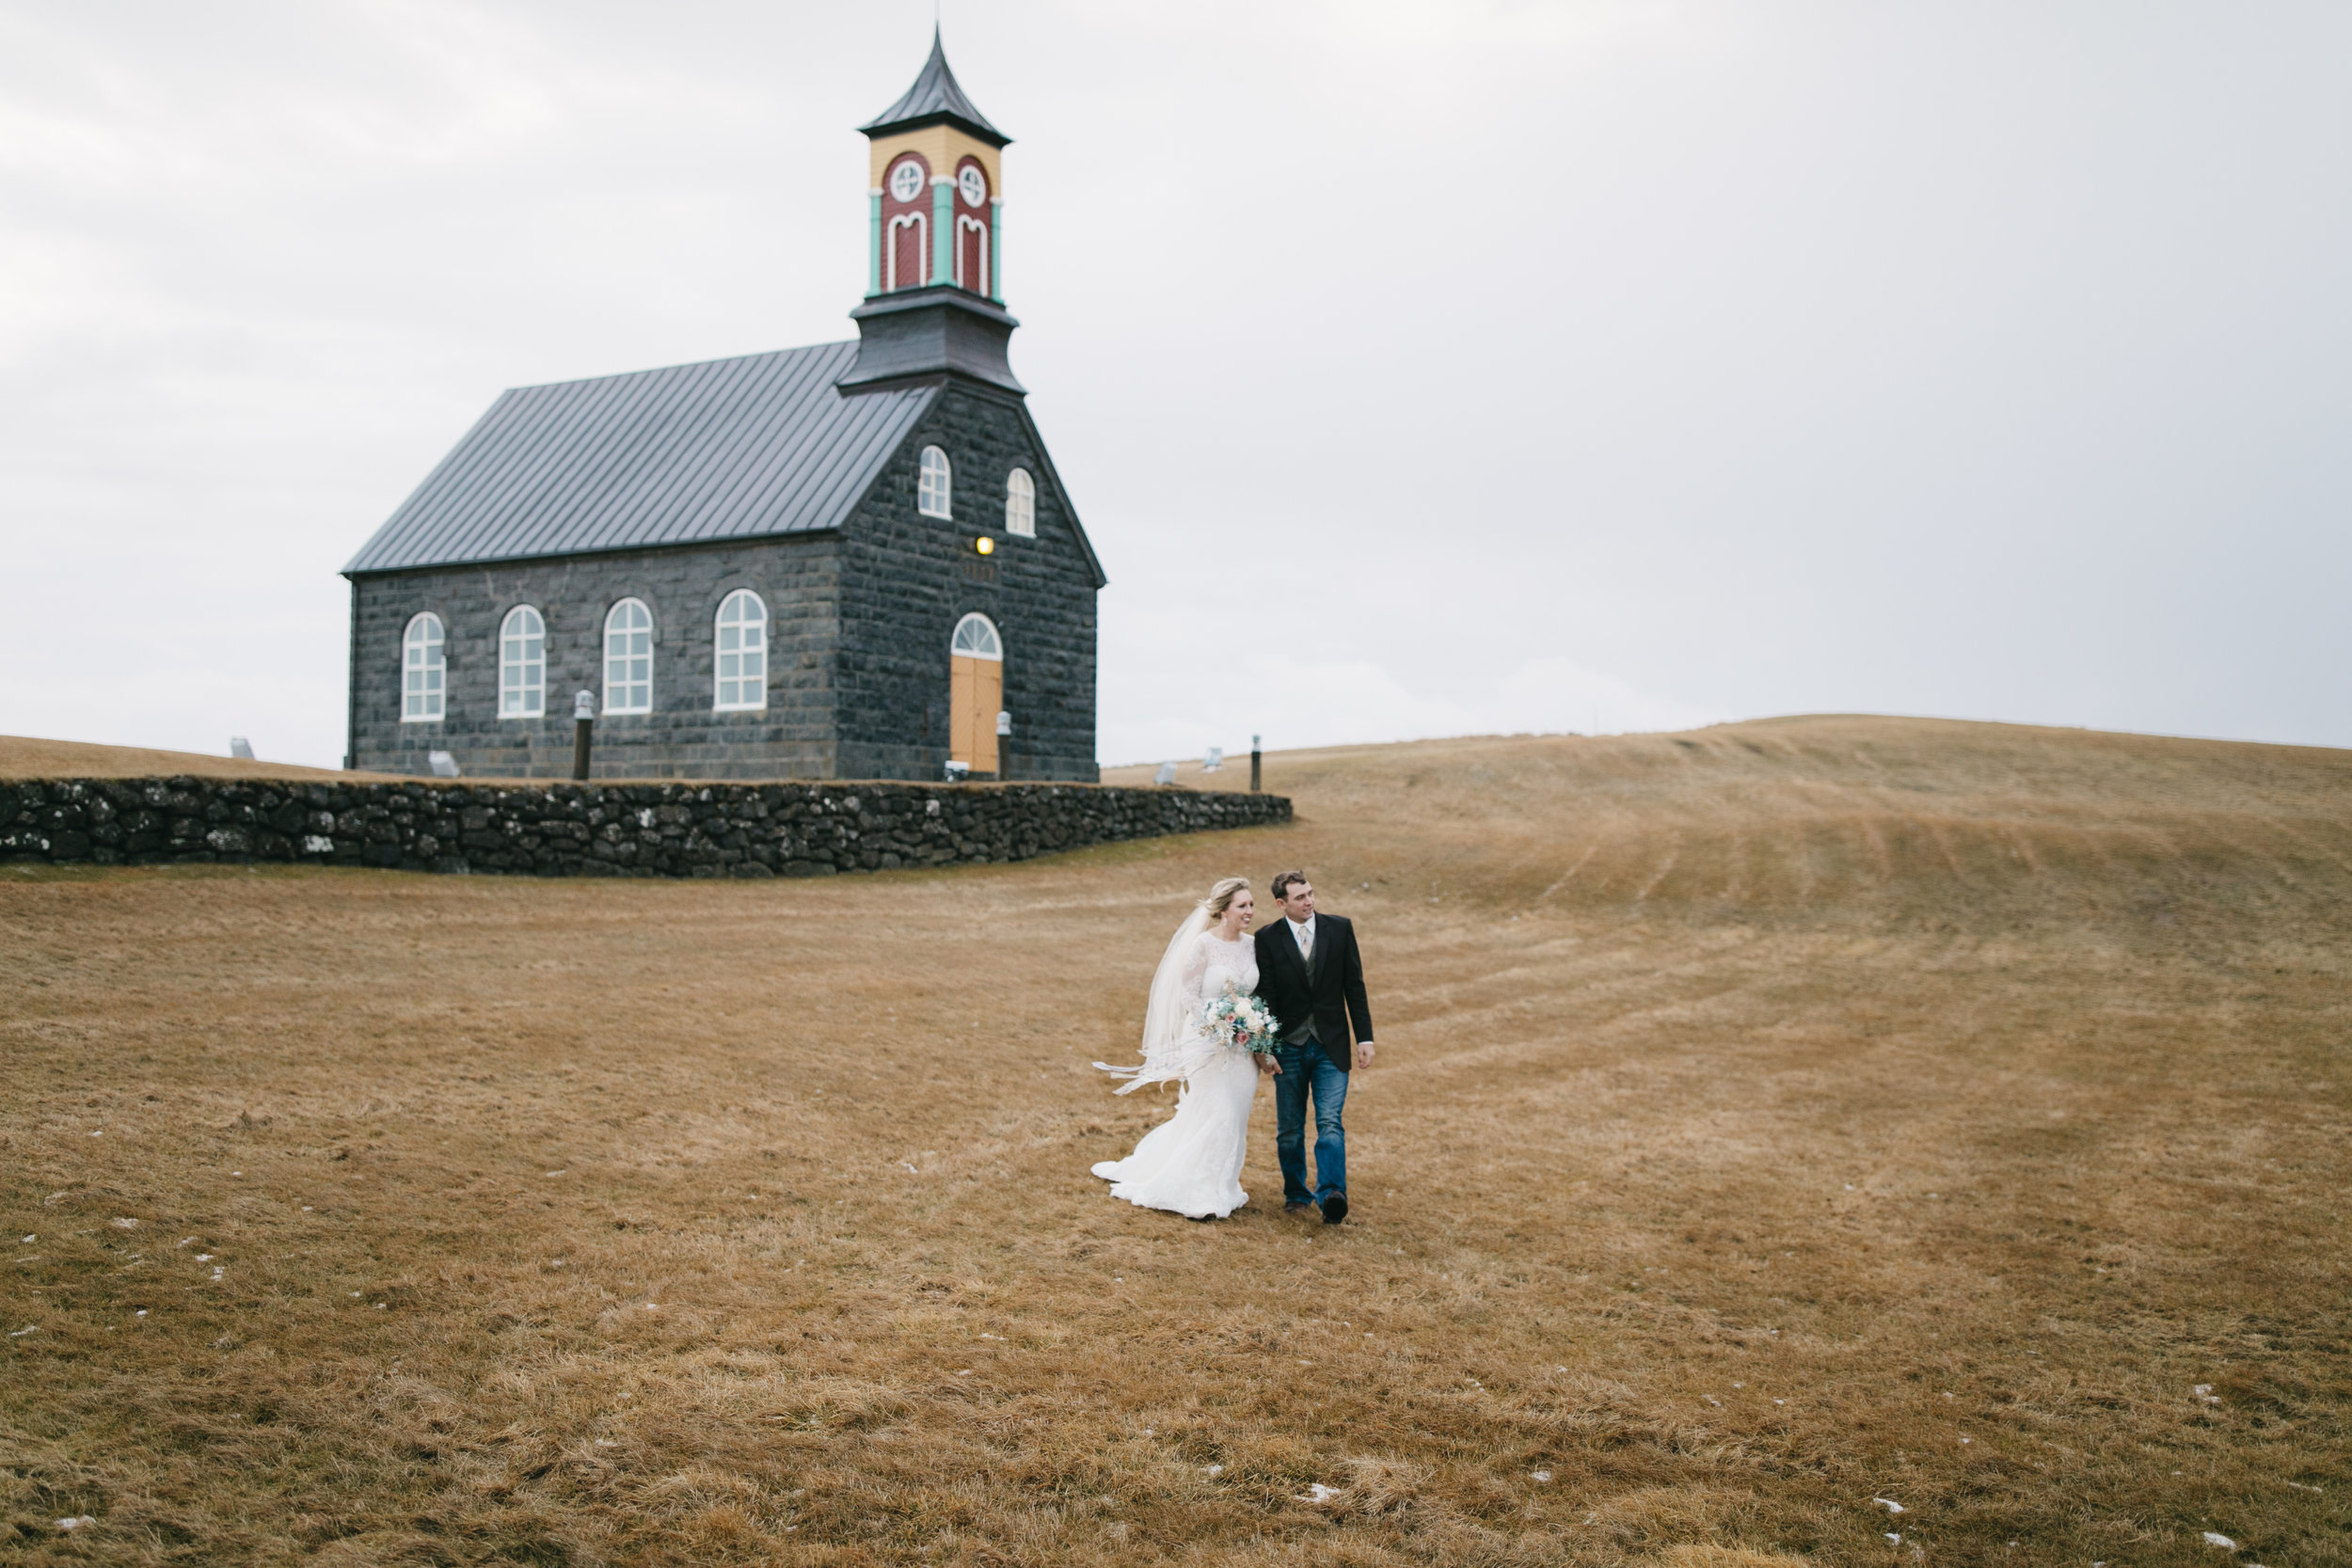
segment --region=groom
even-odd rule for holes
[[[1375,1053],[1359,949],[1351,924],[1341,916],[1316,913],[1312,888],[1302,871],[1286,871],[1274,878],[1270,891],[1284,918],[1262,927],[1253,938],[1260,977],[1256,992],[1275,1016],[1279,1041],[1272,1059],[1259,1057],[1262,1070],[1277,1074],[1278,1153],[1284,1180],[1285,1212],[1298,1213],[1318,1205],[1326,1225],[1339,1225],[1348,1212],[1343,1113],[1352,1064],[1370,1069]],[[1306,1174],[1303,1122],[1311,1093],[1317,1132],[1314,1159],[1317,1185],[1310,1190]]]

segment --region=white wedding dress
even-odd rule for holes
[[[1144,1135],[1127,1159],[1095,1164],[1092,1174],[1113,1182],[1111,1196],[1145,1207],[1202,1218],[1227,1216],[1248,1201],[1238,1179],[1246,1151],[1248,1125],[1260,1072],[1250,1053],[1210,1039],[1200,1031],[1202,1008],[1229,989],[1248,995],[1259,980],[1252,939],[1224,942],[1197,916],[1179,931],[1154,982],[1144,1043],[1145,1065],[1139,1069],[1097,1068],[1133,1079],[1117,1092],[1123,1094],[1151,1082],[1181,1081],[1180,1100],[1174,1116]]]

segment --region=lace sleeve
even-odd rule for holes
[[[1202,986],[1212,955],[1212,936],[1204,931],[1194,942],[1184,957],[1181,974],[1183,991],[1188,1012],[1198,1014],[1203,1002]]]

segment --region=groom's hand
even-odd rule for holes
[[[1357,1041],[1356,1048],[1356,1066],[1364,1069],[1372,1067],[1375,1057],[1375,1049],[1374,1042],[1368,1039]]]
[[[1259,1053],[1256,1058],[1261,1075],[1276,1075],[1280,1073],[1281,1069],[1275,1058],[1269,1053]]]

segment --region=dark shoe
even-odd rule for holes
[[[1186,1215],[1188,1220],[1198,1223],[1206,1223],[1214,1221],[1217,1216],[1211,1214]]]
[[[1309,1212],[1314,1207],[1311,1203],[1304,1201],[1286,1201],[1283,1206],[1285,1213],[1303,1213]]]
[[[1343,1221],[1348,1211],[1348,1201],[1344,1193],[1335,1193],[1320,1204],[1326,1226],[1338,1225]]]

